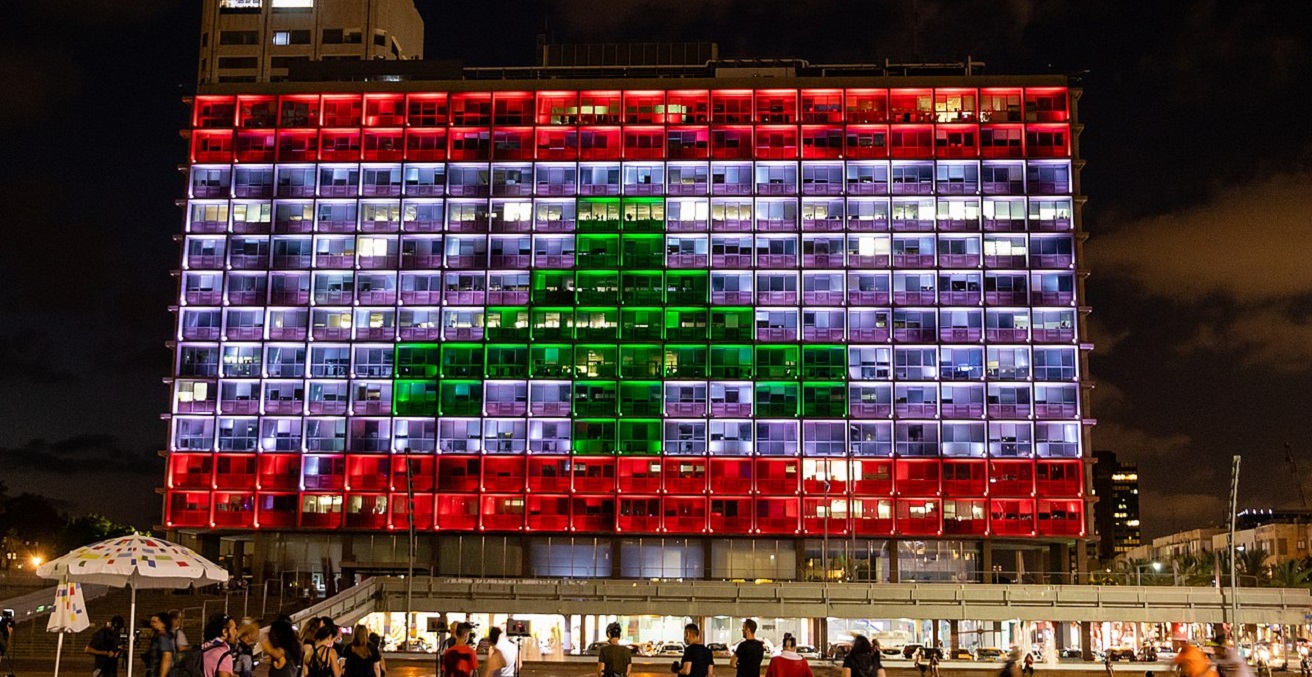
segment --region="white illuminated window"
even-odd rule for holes
[[[291,44],[290,31],[275,31],[273,37],[273,44],[276,45],[283,46]]]
[[[287,9],[309,9],[314,7],[314,0],[271,0],[271,7],[276,9],[280,8]]]

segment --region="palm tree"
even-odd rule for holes
[[[1287,588],[1305,588],[1312,587],[1312,568],[1309,568],[1309,562],[1304,559],[1291,559],[1270,566],[1267,570],[1267,580],[1272,587]]]
[[[1238,585],[1250,585],[1256,587],[1263,585],[1267,579],[1267,568],[1266,561],[1270,556],[1268,552],[1261,548],[1247,548],[1236,553],[1236,573],[1239,578]]]
[[[1190,586],[1212,586],[1216,581],[1218,562],[1217,554],[1210,551],[1198,551],[1200,552],[1183,554],[1175,559],[1174,564],[1178,573],[1180,584]]]

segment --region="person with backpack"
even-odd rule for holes
[[[478,660],[476,651],[469,644],[469,637],[473,626],[467,622],[457,623],[453,644],[442,654],[441,664],[443,669],[442,674],[446,677],[472,677],[478,669]]]
[[[269,657],[269,666],[268,677],[301,677],[301,661],[303,657],[303,651],[293,626],[288,620],[278,619],[271,624],[268,632],[261,642],[262,649],[265,655]]]
[[[765,653],[765,645],[755,635],[758,626],[755,619],[744,619],[741,630],[743,639],[734,649],[733,655],[730,660],[730,667],[735,669],[737,677],[759,677],[760,669]]]
[[[842,671],[842,677],[887,677],[887,673],[883,667],[880,654],[870,640],[863,635],[857,634],[853,637],[852,646],[845,656],[841,667]]]
[[[202,671],[195,677],[234,677],[236,671],[234,665],[233,646],[238,642],[238,632],[235,620],[225,613],[215,613],[207,620],[202,634],[203,642],[197,654]]]
[[[626,677],[630,674],[632,666],[632,651],[627,647],[620,644],[622,629],[618,622],[613,622],[606,627],[607,644],[600,649],[597,667],[597,677]]]
[[[95,633],[84,650],[88,654],[93,655],[95,668],[94,677],[116,677],[120,657],[119,638],[123,636],[125,623],[122,616],[115,616]]]
[[[173,642],[168,612],[159,612],[151,615],[148,622],[149,626],[155,633],[142,657],[147,666],[147,677],[171,677],[175,663],[176,653],[176,647]]]
[[[338,632],[336,624],[329,622],[321,622],[320,626],[315,635],[315,641],[305,661],[304,677],[342,677],[342,669],[335,646]]]
[[[1012,646],[1006,655],[1004,666],[998,671],[998,677],[1021,677],[1020,669],[1021,657],[1021,652],[1018,646]]]

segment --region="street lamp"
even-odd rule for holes
[[[1162,567],[1161,563],[1157,561],[1145,564],[1135,564],[1136,582],[1136,586],[1142,586],[1142,570],[1146,567],[1151,566],[1155,572],[1160,572]]]

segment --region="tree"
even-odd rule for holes
[[[60,545],[64,552],[107,539],[129,535],[138,532],[135,528],[129,525],[116,524],[103,515],[95,514],[89,514],[72,518],[67,522],[60,539]]]
[[[1309,568],[1309,562],[1304,559],[1291,559],[1271,566],[1267,570],[1267,580],[1272,587],[1287,588],[1305,588],[1312,587],[1312,568]]]
[[[1239,585],[1260,586],[1266,584],[1268,571],[1266,562],[1270,555],[1267,551],[1261,548],[1247,548],[1236,553],[1236,571]]]
[[[51,500],[41,495],[25,492],[6,500],[4,513],[0,517],[0,531],[13,531],[16,536],[25,541],[33,541],[53,544],[61,533],[68,517],[59,510]]]

